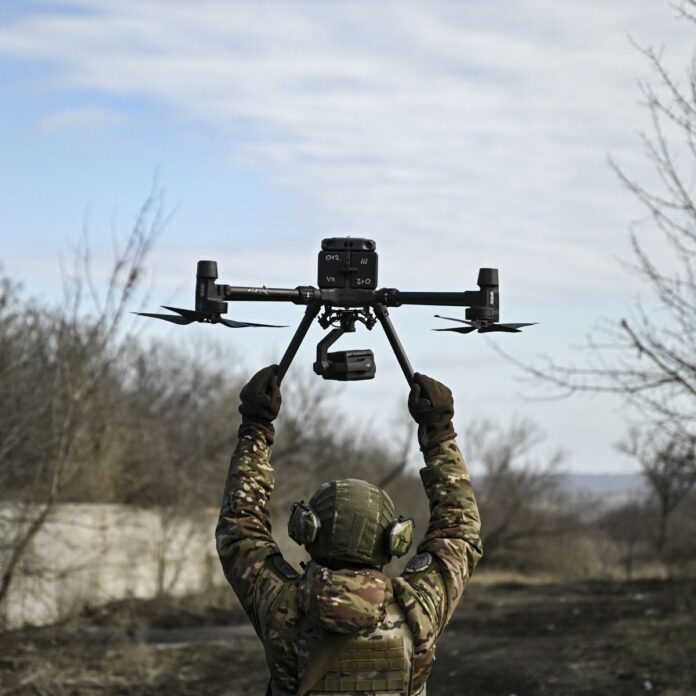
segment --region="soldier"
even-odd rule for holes
[[[240,392],[242,421],[230,465],[216,534],[217,548],[225,575],[263,643],[270,674],[267,696],[342,694],[424,696],[436,642],[452,614],[482,553],[479,516],[466,465],[457,447],[452,423],[453,401],[450,389],[425,375],[416,374],[407,405],[418,426],[418,437],[426,466],[419,472],[430,503],[430,520],[426,534],[401,576],[391,580],[381,571],[392,555],[404,555],[410,544],[412,521],[394,517],[394,506],[387,493],[364,481],[345,479],[323,484],[307,502],[293,504],[288,528],[291,537],[305,546],[311,558],[302,575],[285,561],[271,535],[269,499],[274,486],[274,472],[269,460],[281,398],[275,364],[258,372]]]

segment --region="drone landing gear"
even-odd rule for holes
[[[312,323],[319,313],[322,304],[315,302],[310,302],[307,306],[304,315],[279,364],[277,374],[279,382],[282,381]]]
[[[414,382],[414,372],[389,316],[387,308],[382,304],[377,303],[374,308],[378,319],[382,325],[388,340],[392,348],[409,385],[412,386]]]

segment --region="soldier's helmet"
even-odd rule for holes
[[[304,545],[314,561],[330,567],[345,565],[356,566],[383,567],[393,556],[401,556],[408,552],[413,539],[413,522],[412,518],[394,517],[394,504],[387,492],[365,481],[356,479],[342,479],[322,484],[307,503],[301,501],[293,504],[288,525],[289,535],[298,543]]]

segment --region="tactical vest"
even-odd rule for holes
[[[302,675],[311,674],[313,664],[315,668],[314,678],[310,679],[309,690],[304,692],[309,696],[335,696],[339,694],[369,694],[373,696],[425,696],[425,686],[416,694],[411,692],[413,641],[411,631],[406,623],[400,606],[393,600],[387,604],[384,620],[368,634],[342,635],[334,634],[323,640],[315,635],[307,635],[313,631],[304,625],[300,627],[301,643],[313,645],[300,668]],[[272,696],[281,696],[284,692],[271,688]],[[321,663],[317,672],[316,659]]]

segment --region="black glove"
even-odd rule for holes
[[[269,444],[273,443],[275,431],[272,422],[278,415],[282,400],[277,372],[278,366],[273,364],[257,372],[241,390],[239,411],[242,415],[242,424],[240,428],[240,434],[245,427],[254,426],[263,431]]]
[[[408,407],[412,416],[419,426],[418,431],[418,437],[421,448],[424,452],[439,443],[452,438],[456,436],[452,422],[454,411],[453,398],[450,389],[441,383],[421,373],[414,373],[414,380],[408,400]]]

